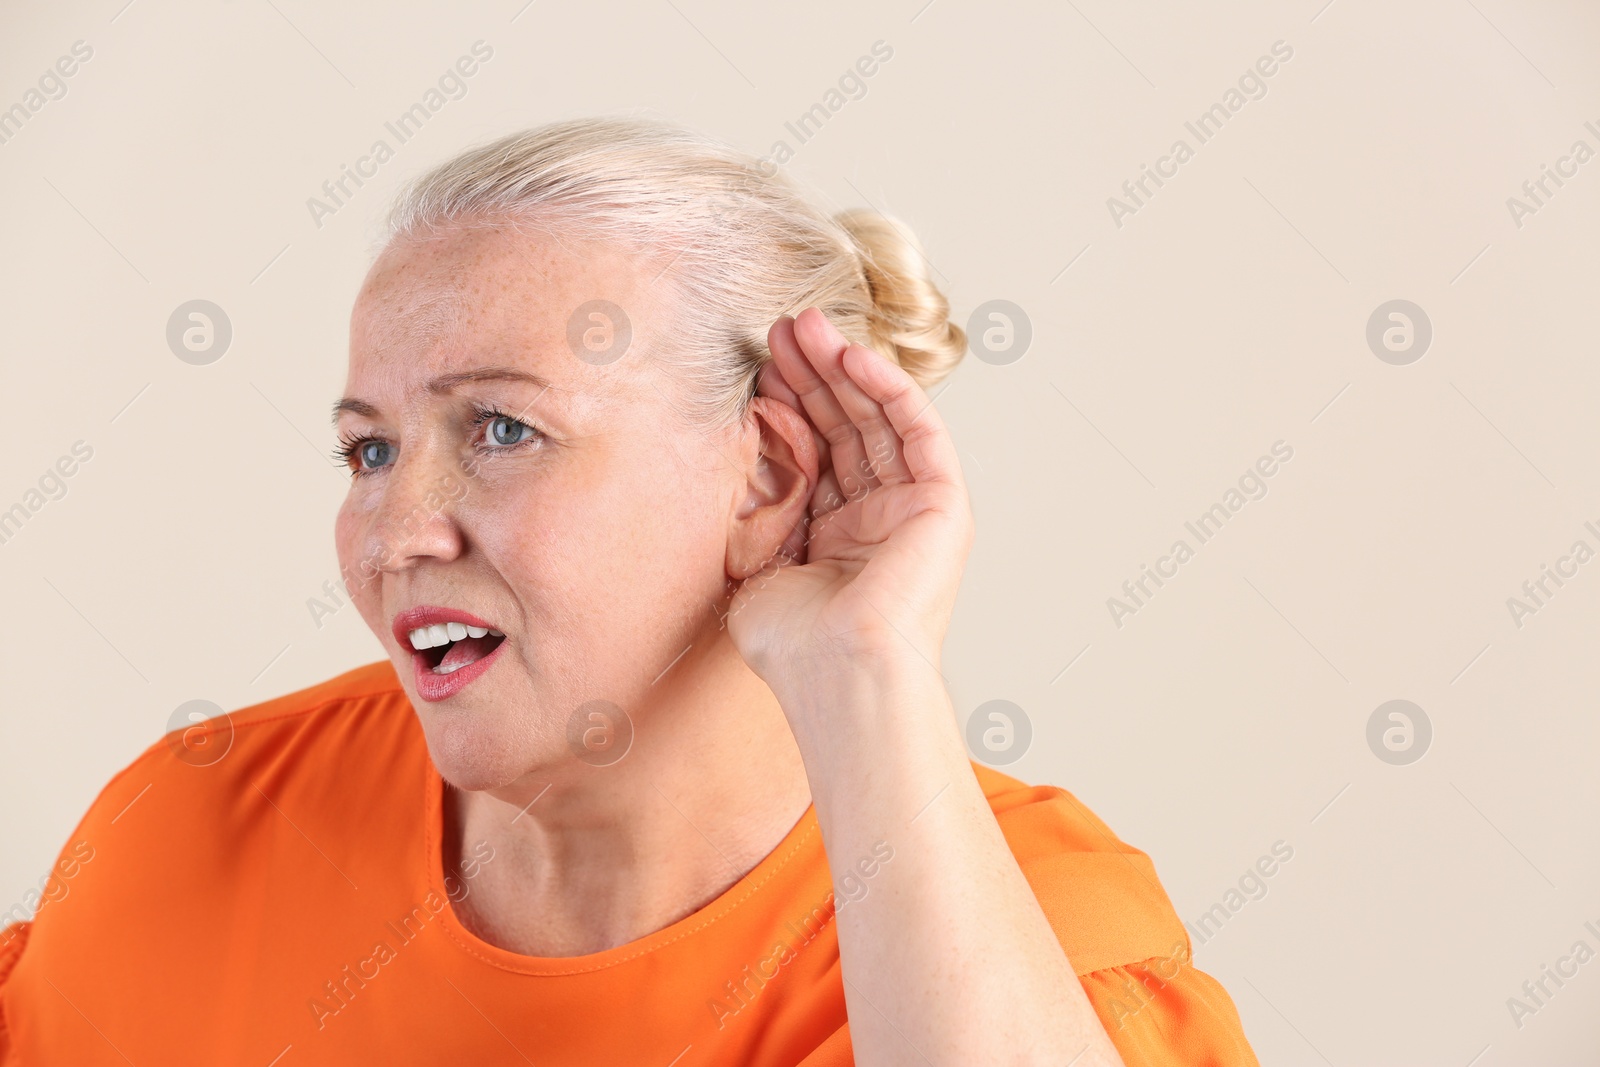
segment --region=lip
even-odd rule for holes
[[[507,643],[505,638],[486,656],[447,675],[438,675],[426,664],[420,651],[410,648],[409,631],[424,626],[453,622],[483,628],[500,629],[491,623],[467,612],[445,607],[423,605],[403,611],[395,617],[391,629],[400,648],[410,651],[417,693],[423,700],[432,703],[449,699],[488,670]]]

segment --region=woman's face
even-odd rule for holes
[[[347,387],[336,422],[355,474],[335,526],[339,560],[354,602],[389,654],[420,719],[433,760],[445,779],[465,789],[494,789],[530,771],[571,761],[567,728],[584,704],[601,699],[633,713],[653,680],[698,636],[718,630],[730,521],[743,496],[745,440],[735,433],[713,442],[689,427],[679,413],[677,385],[654,357],[671,322],[669,285],[651,286],[658,267],[605,246],[463,227],[429,240],[401,240],[385,250],[370,271],[353,307]],[[623,354],[605,350],[607,322],[580,315],[575,348],[568,325],[580,308],[598,299],[624,309],[633,333]],[[458,643],[417,651],[410,634],[418,629]]]

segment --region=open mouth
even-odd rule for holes
[[[436,675],[448,675],[490,655],[505,639],[504,633],[496,629],[469,625],[458,622],[447,622],[418,627],[409,631],[407,636],[423,666]]]

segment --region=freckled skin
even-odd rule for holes
[[[753,869],[816,800],[816,824],[829,857],[874,855],[888,828],[896,860],[835,921],[853,1053],[861,1065],[906,1062],[908,1049],[933,1050],[942,1063],[1067,1063],[1104,1067],[1122,1063],[976,779],[938,661],[974,528],[956,449],[931,401],[904,370],[841,335],[815,307],[774,322],[767,339],[776,366],[740,424],[711,442],[674,417],[674,381],[653,358],[674,328],[656,257],[478,229],[390,247],[373,267],[353,310],[348,395],[378,412],[345,417],[344,435],[381,435],[398,457],[354,483],[336,526],[346,571],[380,555],[380,577],[351,591],[361,612],[400,669],[446,789],[441,864],[454,876],[470,853],[494,855],[451,908],[472,935],[518,954],[575,957],[626,944],[694,912]],[[504,652],[457,696],[433,705],[416,699],[410,653],[390,632],[393,614],[421,602],[465,608],[507,632]],[[824,482],[816,437],[851,467],[872,446],[876,487],[820,512],[803,539],[805,560],[738,589],[741,608],[723,630],[713,602],[760,569],[802,526]],[[473,476],[404,529],[431,487],[457,483],[461,459],[472,459],[471,400],[527,416],[549,441],[483,457]],[[592,368],[565,347],[571,309],[600,297],[629,310],[637,347],[613,365]],[[570,712],[595,697],[621,704],[635,720],[635,744],[611,767],[586,764],[564,742]],[[429,395],[428,379],[494,363],[541,373],[561,391],[540,395],[528,384],[475,383],[450,396]]]
[[[733,584],[779,548],[805,503],[758,522],[750,517],[764,486],[784,483],[761,459],[762,425],[753,417],[713,442],[687,426],[673,406],[680,387],[657,359],[673,313],[670,285],[651,285],[661,265],[594,243],[476,228],[392,244],[374,263],[353,306],[346,394],[372,404],[379,416],[340,415],[341,437],[382,439],[393,457],[355,479],[335,524],[338,553],[360,614],[387,650],[419,718],[433,762],[454,789],[447,791],[446,869],[479,841],[490,840],[504,860],[486,866],[458,912],[482,937],[522,952],[572,955],[639,937],[704,904],[774,846],[810,803],[803,766],[776,698],[742,661],[721,624]],[[416,695],[410,647],[391,635],[393,616],[420,603],[464,609],[507,633],[497,664],[447,701],[429,704]],[[568,721],[577,707],[597,698],[619,705],[635,723],[634,746],[615,767],[597,768],[578,760],[567,744]],[[599,367],[575,356],[566,337],[572,310],[591,299],[608,299],[628,312],[634,335],[623,357]],[[473,403],[524,419],[546,438],[489,452]],[[553,383],[478,382],[435,396],[423,384],[437,375],[507,365]],[[373,581],[356,581],[363,560],[385,560]],[[509,819],[537,796],[540,802],[512,826]],[[808,434],[797,416],[784,432]]]
[[[358,609],[389,650],[418,711],[434,757],[446,779],[468,790],[504,785],[533,767],[567,760],[566,721],[571,710],[596,697],[635,710],[651,680],[695,638],[718,627],[711,604],[724,594],[725,517],[738,482],[706,441],[683,429],[668,400],[676,390],[649,356],[662,313],[624,256],[589,249],[580,258],[549,243],[530,247],[481,229],[391,248],[376,262],[355,304],[347,394],[365,398],[387,416],[379,422],[347,416],[341,429],[385,438],[398,448],[392,463],[357,479],[336,522],[341,563],[394,553],[384,577],[354,591]],[[468,609],[508,633],[507,659],[442,706],[415,699],[410,647],[398,647],[388,630],[397,611],[423,603]],[[628,352],[614,363],[598,367],[575,357],[565,335],[570,310],[597,296],[628,310],[636,331]],[[471,444],[474,400],[527,419],[548,438],[485,456]],[[554,383],[550,392],[523,383],[480,383],[459,387],[454,397],[430,396],[420,384],[432,376],[493,364],[534,372]],[[428,496],[460,495],[466,495],[403,529],[403,518]],[[475,477],[461,468],[476,458]]]

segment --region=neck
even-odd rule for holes
[[[555,767],[541,767],[503,788],[476,792],[445,788],[443,854],[445,869],[463,888],[453,906],[466,928],[491,944],[526,955],[556,957],[595,953],[642,937],[698,910],[724,892],[773,850],[812,802],[801,757],[780,706],[769,688],[746,665],[723,631],[700,652],[692,649],[650,688],[650,702],[629,711],[634,727],[631,748],[612,764],[596,767],[574,757]]]

